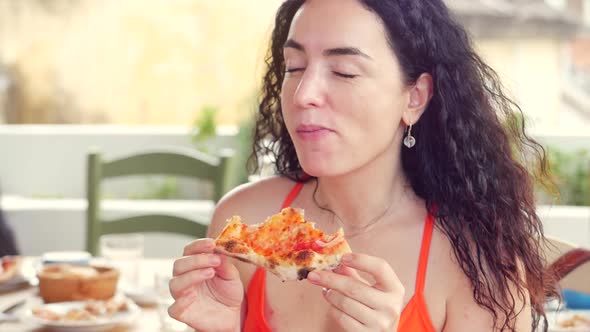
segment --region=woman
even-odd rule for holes
[[[236,214],[255,224],[288,205],[305,209],[306,219],[316,222],[317,227],[331,234],[342,226],[353,252],[336,271],[311,271],[306,281],[285,283],[257,268],[213,253],[213,239],[199,239],[186,246],[183,257],[176,261],[170,287],[176,302],[168,309],[171,316],[201,331],[447,331],[529,331],[538,327],[546,292],[551,291],[538,249],[543,237],[533,198],[533,176],[519,162],[519,152],[528,147],[544,170],[544,150],[514,125],[509,135],[503,124],[521,111],[504,94],[493,71],[476,56],[464,31],[452,18],[441,0],[286,0],[278,11],[271,43],[255,135],[255,156],[273,154],[279,176],[238,188],[225,197],[215,210],[209,235],[216,238],[228,218]]]

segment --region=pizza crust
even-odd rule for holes
[[[230,218],[224,229],[216,240],[216,252],[253,264],[271,272],[284,281],[291,280],[301,280],[306,278],[309,272],[316,270],[333,270],[339,265],[344,254],[352,252],[346,240],[342,229],[331,236],[327,236],[315,229],[315,224],[303,220],[303,211],[291,208],[286,208],[279,214],[269,217],[265,223],[248,226],[242,223],[240,217],[236,216]],[[256,231],[260,231],[271,222],[280,223],[285,226],[279,229],[291,233],[306,231],[310,234],[313,233],[315,241],[314,250],[310,248],[299,250],[281,247],[284,251],[280,256],[273,253],[266,255],[258,253],[252,248],[256,243],[249,245],[244,234],[254,235]],[[279,239],[279,235],[290,236],[284,233],[278,234],[273,234],[275,239]],[[297,218],[295,221],[288,218]],[[295,224],[289,229],[290,224]]]

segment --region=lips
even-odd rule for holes
[[[296,132],[299,137],[303,139],[319,139],[324,137],[335,132],[331,129],[320,125],[310,124],[303,124],[296,127]]]
[[[310,125],[301,125],[297,127],[297,132],[313,132],[317,131],[326,130],[331,131],[330,129],[319,125],[308,124]]]

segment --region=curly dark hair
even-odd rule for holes
[[[502,330],[515,331],[515,317],[524,309],[516,306],[515,296],[532,305],[533,330],[537,330],[541,319],[546,320],[543,304],[549,296],[557,295],[553,278],[545,270],[541,248],[545,245],[542,224],[535,211],[534,180],[548,178],[545,149],[525,133],[524,117],[520,108],[506,95],[497,75],[474,51],[468,34],[455,20],[442,0],[359,0],[362,5],[379,16],[387,31],[388,42],[399,60],[406,84],[413,84],[423,72],[433,76],[434,90],[432,100],[413,130],[418,142],[413,149],[402,149],[403,168],[416,194],[423,198],[437,219],[437,226],[449,239],[460,267],[471,281],[475,301],[493,315],[495,325]],[[285,67],[283,49],[292,19],[305,0],[286,0],[278,11],[266,61],[267,67],[255,126],[253,164],[263,155],[272,155],[278,173],[296,181],[310,181],[303,172],[283,119],[280,96]]]

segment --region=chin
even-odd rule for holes
[[[315,160],[313,161],[300,161],[302,168],[306,174],[315,177],[329,177],[341,175],[347,172],[341,167],[344,166],[340,163],[337,164],[328,162],[325,160]]]
[[[331,149],[308,149],[296,146],[296,150],[299,162],[305,173],[311,176],[318,177],[328,177],[335,176],[346,173],[354,165],[350,165],[350,161],[343,155]]]

